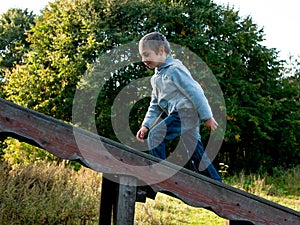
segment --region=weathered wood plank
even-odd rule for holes
[[[132,176],[150,185],[154,191],[166,192],[182,200],[191,206],[207,208],[224,218],[231,220],[242,220],[251,222],[255,224],[289,225],[300,224],[300,213],[269,201],[229,186],[225,184],[220,183],[167,162],[159,162],[156,158],[94,134],[77,128],[47,116],[24,108],[4,100],[0,98],[0,135],[5,136],[9,135],[14,136],[35,144],[57,156],[64,159],[77,160],[96,171],[109,174],[116,174]]]

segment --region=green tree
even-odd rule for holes
[[[270,151],[270,154],[273,160],[280,159],[282,162],[281,166],[285,166],[289,165],[293,166],[299,165],[300,145],[299,141],[300,133],[300,65],[299,58],[293,57],[291,56],[285,68],[282,72],[282,77],[278,81],[279,84],[276,90],[275,94],[277,101],[274,107],[273,116],[273,126],[272,135],[273,139],[271,143],[269,143],[271,149],[275,149],[278,151]]]
[[[26,56],[26,65],[20,67],[13,73],[9,89],[15,92],[10,94],[9,99],[27,107],[37,110],[54,117],[62,119],[70,122],[73,97],[77,82],[90,64],[95,60],[100,51],[107,46],[105,39],[98,26],[100,19],[95,11],[97,10],[93,4],[92,6],[90,1],[59,1],[54,3],[50,3],[50,8],[45,10],[42,16],[36,19],[36,24],[32,29],[28,39],[31,44],[32,50]],[[22,88],[22,82],[25,86]]]
[[[260,167],[287,166],[299,161],[299,145],[296,138],[299,134],[299,109],[297,99],[299,100],[299,84],[291,78],[282,78],[283,62],[279,61],[277,49],[268,49],[260,43],[264,40],[264,32],[249,17],[241,18],[237,12],[230,8],[224,8],[208,0],[155,1],[151,0],[140,1],[136,0],[112,0],[64,1],[60,0],[50,4],[48,9],[44,10],[42,16],[38,18],[28,38],[31,50],[26,56],[25,63],[12,72],[10,83],[6,85],[5,90],[9,100],[71,123],[72,106],[76,85],[88,68],[102,55],[115,47],[133,41],[137,41],[146,33],[156,31],[164,33],[170,42],[186,47],[203,59],[216,76],[224,93],[227,109],[227,129],[225,139],[218,160],[227,163],[232,170],[246,169],[255,170]],[[137,78],[151,75],[152,71],[147,72],[141,64],[136,64],[121,69],[113,74],[98,97],[98,106],[95,117],[99,134],[116,140],[111,124],[111,106],[115,97],[124,85]],[[133,132],[138,128],[137,124],[142,118],[147,107],[144,101],[139,101],[135,107],[130,119]],[[208,130],[203,130],[204,143],[208,136]],[[283,124],[293,127],[293,133],[288,133],[288,129]],[[195,71],[194,76],[204,75]],[[287,157],[294,157],[292,162]],[[94,84],[89,82],[91,89]]]
[[[3,86],[5,80],[9,79],[9,75],[12,71],[15,66],[23,63],[24,58],[24,54],[28,51],[29,47],[29,43],[26,39],[28,35],[28,31],[30,30],[30,26],[34,24],[34,17],[33,13],[26,10],[16,9],[9,9],[8,11],[0,16],[0,92],[0,98],[3,94]]]

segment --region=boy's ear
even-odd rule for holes
[[[164,46],[160,46],[159,49],[159,53],[161,54],[165,53],[165,50]]]

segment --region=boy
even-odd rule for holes
[[[199,125],[201,120],[205,120],[205,125],[211,130],[217,129],[218,124],[213,117],[211,109],[200,85],[193,79],[188,70],[178,59],[172,59],[170,45],[162,33],[153,32],[144,36],[139,43],[139,52],[142,58],[142,62],[150,69],[155,69],[155,73],[151,79],[152,91],[151,102],[141,127],[136,136],[138,141],[144,142],[144,138],[148,135],[147,140],[150,154],[163,160],[166,160],[166,143],[180,136],[180,146],[185,149],[187,156],[191,158],[191,163],[196,171],[218,181],[223,182],[207,156],[204,150],[199,132]],[[164,111],[167,115],[163,120],[155,124],[158,119]]]

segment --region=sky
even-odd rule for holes
[[[287,59],[290,54],[296,57],[300,56],[300,29],[298,29],[300,21],[300,13],[299,15],[300,4],[300,0],[287,0],[281,1],[277,0],[213,0],[215,3],[227,6],[228,5],[234,7],[235,11],[239,11],[239,15],[243,17],[248,15],[252,17],[253,23],[257,24],[259,28],[264,28],[265,38],[266,40],[262,44],[270,48],[275,48],[280,51],[279,57],[282,59]],[[48,4],[49,0],[0,0],[0,14],[4,13],[10,8],[19,8],[23,9],[28,8],[29,11],[33,11],[37,14]]]
[[[280,59],[288,59],[290,54],[296,57],[300,56],[300,29],[299,31],[300,16],[299,12],[300,6],[300,0],[286,0],[282,1],[276,0],[213,0],[216,4],[233,6],[236,11],[239,11],[239,16],[245,16],[249,15],[253,18],[253,23],[257,24],[260,28],[264,28],[265,38],[267,40],[262,43],[269,48],[275,48],[280,51]]]

